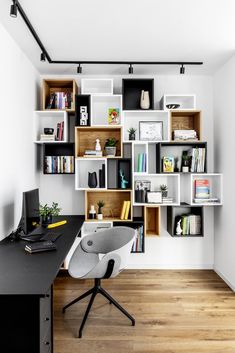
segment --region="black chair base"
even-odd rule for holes
[[[91,297],[84,316],[78,333],[78,337],[81,338],[82,336],[82,332],[86,322],[89,313],[95,298],[98,293],[102,294],[109,302],[110,304],[114,304],[123,314],[131,320],[132,324],[132,326],[135,326],[135,319],[118,303],[101,287],[101,280],[99,279],[95,279],[95,283],[94,287],[83,294],[65,306],[63,307],[62,312],[65,313],[66,309],[72,305],[83,299],[91,294]]]

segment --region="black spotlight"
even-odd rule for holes
[[[180,74],[185,74],[185,68],[183,64],[180,68]]]
[[[41,61],[44,62],[46,61],[46,57],[45,53],[42,52],[40,58]]]
[[[130,64],[129,69],[129,74],[133,74],[133,68],[132,64]]]
[[[78,74],[82,74],[82,68],[80,64],[79,65],[77,68],[77,72]]]
[[[10,10],[10,16],[14,18],[18,17],[17,16],[17,6],[16,1],[13,2],[15,3],[11,5]]]

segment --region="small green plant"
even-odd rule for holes
[[[111,137],[113,138],[109,138],[106,140],[105,147],[115,147],[119,141],[118,139],[117,141],[115,137]]]
[[[138,130],[132,127],[127,130],[127,131],[130,135],[134,135],[136,132]]]
[[[105,203],[103,200],[99,200],[97,203],[98,209],[98,214],[101,214],[102,212],[102,208],[104,207]]]
[[[163,184],[160,185],[160,190],[163,192],[168,190],[168,189],[167,185]]]
[[[43,217],[54,216],[58,216],[62,208],[58,207],[58,203],[53,202],[51,207],[47,205],[49,204],[41,205],[40,204],[39,210],[40,216]]]

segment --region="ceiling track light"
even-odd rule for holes
[[[79,66],[77,68],[77,72],[78,74],[82,74],[82,67],[79,63]]]
[[[42,52],[40,58],[41,61],[44,62],[46,61],[46,56],[44,52]]]
[[[133,68],[132,64],[130,64],[129,69],[129,74],[133,74]]]
[[[14,18],[18,17],[17,16],[17,1],[15,1],[17,0],[13,1],[13,3],[10,8],[10,16]]]
[[[183,64],[182,65],[180,68],[180,74],[185,74],[185,68]]]

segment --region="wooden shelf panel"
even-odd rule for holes
[[[177,142],[173,140],[173,134],[174,130],[194,130],[197,132],[197,136],[199,141],[202,139],[201,128],[201,111],[195,110],[194,111],[190,110],[186,111],[186,110],[179,111],[181,110],[176,110],[172,111],[171,109],[170,114],[170,118],[171,136],[171,140],[175,142]]]
[[[160,234],[160,207],[158,206],[145,206],[144,209],[144,221],[145,227],[144,225],[145,232],[145,236],[159,236]]]
[[[103,126],[97,127],[91,126],[93,127],[75,127],[75,157],[83,157],[85,153],[85,150],[94,150],[95,148],[96,139],[99,139],[103,153],[103,155],[105,151],[104,149],[105,143],[108,138],[116,138],[118,141],[116,152],[116,157],[122,157],[122,127],[117,127],[111,126],[107,127]]]
[[[95,190],[96,191],[86,190],[85,193],[85,204],[86,220],[89,221],[89,215],[90,205],[94,205],[97,212],[98,209],[97,204],[98,200],[102,200],[106,203],[102,210],[103,212],[103,221],[126,221],[128,220],[121,220],[120,217],[122,206],[124,201],[132,201],[132,191],[120,190],[107,190],[103,191]],[[131,204],[128,221],[132,220],[132,204]]]

